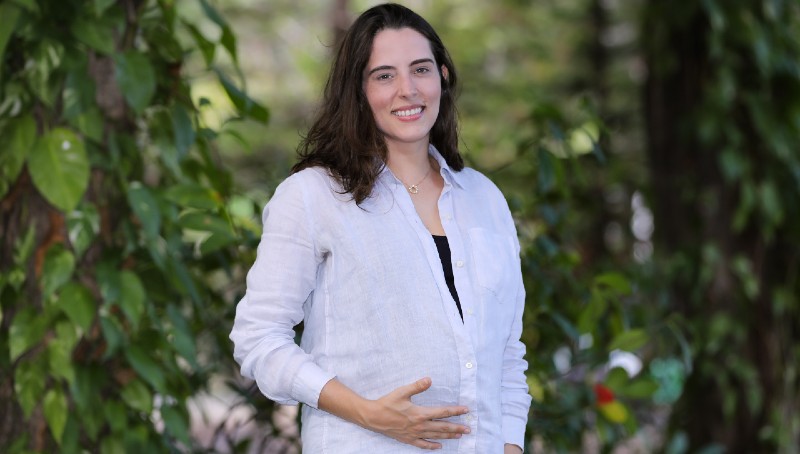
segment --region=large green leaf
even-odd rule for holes
[[[174,140],[176,149],[177,149],[179,158],[185,156],[195,140],[195,130],[188,112],[186,108],[179,104],[175,104],[171,110],[171,117],[174,134]]]
[[[90,20],[86,18],[81,18],[72,23],[71,31],[78,40],[95,50],[103,54],[110,55],[115,52],[114,45],[115,41],[113,28],[108,24],[103,21],[94,20]]]
[[[187,28],[201,52],[205,62],[206,66],[210,66],[213,62],[216,48],[216,45],[205,37],[196,26],[186,21],[183,21],[183,25]]]
[[[209,4],[207,0],[200,0],[201,5],[207,17],[219,26],[222,32],[220,40],[220,44],[227,50],[234,63],[238,64],[235,35],[228,24],[212,5]]]
[[[56,441],[60,444],[67,418],[67,401],[63,392],[58,388],[52,388],[44,395],[43,406],[44,415],[53,436]]]
[[[133,51],[129,51],[119,55],[115,56],[115,76],[120,89],[129,105],[138,113],[142,113],[150,103],[156,88],[156,73],[147,57],[141,53]]]
[[[219,207],[221,202],[221,198],[218,193],[207,187],[202,186],[198,184],[180,184],[170,187],[164,194],[165,198],[183,207],[201,209],[215,209]]]
[[[31,116],[26,115],[13,121],[9,122],[5,128],[0,131],[0,200],[4,197],[10,187],[16,180],[34,144],[36,137],[36,126],[35,122]]]
[[[94,299],[89,290],[80,284],[73,282],[69,282],[60,291],[57,303],[59,307],[75,325],[79,326],[84,332],[88,332],[95,318],[96,306]]]
[[[62,320],[55,326],[55,335],[48,340],[47,351],[50,372],[53,377],[61,377],[71,384],[74,382],[75,377],[72,359],[72,355],[73,349],[78,341],[78,337],[76,328],[70,321]]]
[[[36,187],[49,202],[63,211],[68,212],[75,208],[85,192],[88,185],[90,168],[88,158],[82,140],[71,131],[63,128],[56,128],[45,135],[37,142],[28,158],[28,169]]]
[[[165,392],[165,380],[164,373],[160,365],[149,356],[139,345],[134,344],[127,347],[125,351],[125,356],[130,364],[142,378],[153,386],[157,392]]]

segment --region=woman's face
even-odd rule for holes
[[[427,146],[430,132],[438,116],[441,93],[441,76],[438,70],[427,38],[411,28],[385,29],[377,33],[374,39],[371,54],[364,75],[364,90],[378,128],[384,135],[390,151],[398,146],[413,145]],[[442,73],[446,78],[446,68],[442,66]]]

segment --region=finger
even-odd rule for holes
[[[399,387],[395,390],[399,392],[401,397],[409,398],[412,396],[423,392],[430,388],[432,381],[429,377],[425,377],[418,380],[413,383]]]
[[[438,421],[431,421],[420,426],[419,430],[426,433],[443,434],[453,435],[454,434],[466,434],[470,432],[470,428],[466,426],[458,424]],[[433,437],[422,435],[421,434],[420,438],[441,438],[437,436]],[[445,437],[449,439],[453,437]]]
[[[463,437],[462,433],[456,433],[446,432],[435,431],[431,432],[420,432],[420,438],[432,440],[437,439],[455,439]]]
[[[459,416],[465,414],[469,412],[469,408],[462,406],[450,406],[446,407],[425,407],[426,409],[425,415],[427,419],[442,419],[455,416]]]
[[[430,450],[434,450],[441,449],[442,445],[440,443],[432,442],[422,439],[416,439],[410,444],[417,447]]]

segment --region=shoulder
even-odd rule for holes
[[[484,174],[470,167],[466,167],[457,173],[457,177],[466,191],[475,194],[479,194],[489,199],[494,202],[502,202],[503,205],[506,205],[505,197],[495,183]]]
[[[338,185],[327,169],[320,167],[310,167],[294,173],[289,176],[278,185],[274,193],[273,198],[278,197],[292,197],[317,198],[335,194],[337,190]]]

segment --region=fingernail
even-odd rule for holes
[[[464,434],[469,434],[470,432],[470,428],[465,428],[463,431]]]

